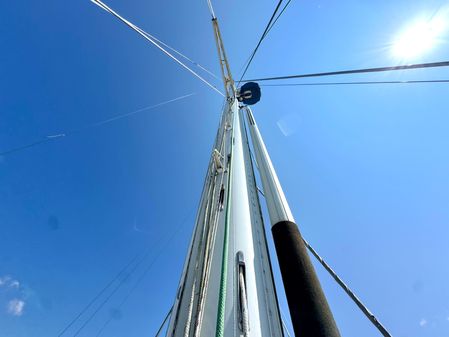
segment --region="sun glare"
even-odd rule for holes
[[[392,47],[392,52],[394,56],[404,59],[413,58],[421,55],[431,50],[439,42],[446,27],[446,21],[439,17],[433,17],[433,19],[417,21],[409,26],[399,34]]]

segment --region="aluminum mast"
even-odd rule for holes
[[[199,337],[268,336],[283,336],[283,332],[265,234],[258,193],[245,125],[245,111],[266,200],[275,244],[291,316],[296,336],[309,337],[341,337],[292,214],[251,111],[249,107],[239,106],[238,95],[226,56],[217,20],[212,20],[226,96],[226,100],[210,161],[196,220],[196,224],[175,302],[167,336]],[[240,98],[246,97],[246,89]]]
[[[195,227],[181,277],[167,333],[168,337],[217,337],[252,336],[283,337],[283,332],[269,256],[256,184],[250,154],[248,138],[245,131],[243,110],[239,109],[235,85],[228,64],[217,20],[212,20],[226,95],[226,100],[216,138],[211,154],[204,186],[196,219]]]

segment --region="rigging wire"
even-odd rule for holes
[[[189,57],[182,53],[165,43],[154,36],[136,26],[137,29],[141,32],[157,42],[162,45],[168,49],[169,49],[175,53],[188,61],[192,64],[199,68],[213,77],[218,80],[220,79],[216,76],[216,75],[200,64],[189,58]]]
[[[57,337],[60,337],[92,306],[111,285],[121,277],[122,277],[129,268],[137,260],[139,253],[134,258],[129,261],[120,271],[83,309],[60,333]],[[151,248],[148,248],[141,258],[120,282],[102,303],[74,335],[76,337],[94,317],[98,312],[109,300],[116,292],[132,275],[145,260],[151,252]],[[143,279],[146,274],[148,273],[155,261],[160,256],[162,252],[181,230],[183,225],[188,219],[192,212],[192,210],[180,224],[177,229],[167,240],[165,244],[157,253],[145,270],[134,286],[122,302],[119,307],[123,305],[137,286]]]
[[[170,237],[169,236],[163,245],[162,245],[148,265],[129,291],[122,300],[119,304],[117,308],[120,309],[128,300],[144,279],[153,266],[154,264],[178,233],[182,230],[183,226],[192,214],[195,208],[192,209],[180,224],[175,230]],[[111,316],[102,326],[98,332],[97,331],[96,337],[100,336],[108,325],[110,324],[113,319]]]
[[[27,149],[41,144],[46,143],[58,137],[50,136],[46,136],[41,139],[25,145],[14,148],[1,152],[0,151],[0,156],[5,156],[22,150],[26,150]],[[61,135],[61,137],[65,136],[66,135]]]
[[[211,0],[207,0],[208,7],[211,15],[212,19],[216,19],[215,13],[214,10]]]
[[[261,78],[256,79],[242,80],[242,82],[259,81],[279,80],[284,79],[302,78],[311,77],[331,76],[352,74],[367,73],[381,72],[390,71],[407,70],[412,69],[431,68],[440,67],[445,67],[449,66],[449,61],[444,61],[440,62],[436,62],[416,64],[384,67],[357,69],[338,71],[315,73],[293,75],[273,77]]]
[[[105,4],[99,0],[89,0],[107,12],[111,14],[137,32],[166,54],[168,56],[173,59],[178,63],[209,86],[223,96],[224,96],[216,87],[211,84],[198,74],[175,57],[161,46],[162,45],[171,50],[209,74],[216,78],[218,78],[214,74],[202,66],[198,63],[192,60],[183,54],[163,42],[134,24],[127,20],[122,17]]]
[[[368,81],[346,82],[328,82],[306,83],[293,83],[271,84],[260,85],[266,87],[277,87],[300,86],[322,86],[345,85],[359,85],[382,84],[409,84],[432,83],[448,83],[449,79],[442,79],[438,80],[415,80],[393,81]]]
[[[158,337],[168,319],[171,315],[173,309],[173,305],[168,312],[165,318],[157,332],[155,336],[156,337]]]
[[[276,18],[273,22],[272,24],[265,35],[268,35],[269,31],[270,32],[272,28],[276,23],[279,18],[283,13],[289,5],[290,4],[292,0],[288,0],[288,1],[284,6]]]
[[[346,293],[355,303],[359,308],[384,337],[393,337],[386,329],[378,319],[370,311],[344,282],[324,260],[313,248],[303,237],[303,242],[307,248],[312,254],[322,265],[325,269],[334,279]]]
[[[221,80],[215,74],[197,62],[196,62],[180,52],[166,44],[162,41],[152,36],[153,39],[167,48],[171,50],[175,53],[182,57],[208,74],[218,80]]]
[[[172,59],[192,74],[203,82],[208,86],[219,94],[224,97],[224,94],[215,86],[210,83],[200,75],[189,67],[184,63],[177,58],[163,47],[152,38],[143,30],[121,16],[109,7],[99,0],[89,0],[107,12],[114,16],[129,27],[138,33]]]
[[[268,31],[270,28],[271,24],[283,1],[284,0],[279,0],[279,1],[268,23],[265,28],[263,33],[260,38],[255,48],[251,54],[248,61],[247,62],[238,84],[240,83],[246,73],[256,54],[262,42],[266,36]]]
[[[288,0],[280,12],[271,24],[270,26],[270,22],[272,21],[272,17],[267,27],[262,35],[261,39],[260,39],[258,44],[253,52],[250,56],[245,63],[246,65],[244,72],[243,72],[239,81],[238,84],[241,82],[248,69],[250,64],[256,53],[258,48],[263,40],[268,34],[289,5],[290,4],[292,0]],[[278,6],[275,10],[275,14],[278,9]]]
[[[281,321],[282,325],[284,329],[284,330],[286,333],[288,337],[291,337],[291,335],[287,326],[285,322],[284,316],[282,311],[279,306]]]
[[[131,271],[127,273],[113,289],[109,294],[100,304],[95,310],[86,320],[81,326],[73,335],[73,337],[74,337],[78,336],[87,325],[98,313],[109,301],[126,282],[128,281],[132,274],[134,274],[138,268],[144,261],[150,253],[152,249],[148,249],[146,253],[143,256],[134,266],[131,270]]]
[[[171,103],[190,97],[196,94],[197,93],[192,93],[184,95],[183,95],[176,98],[159,103],[130,112],[118,115],[101,121],[90,124],[79,129],[74,130],[66,134],[71,134],[83,131],[92,128],[104,125],[117,120],[122,119],[147,110],[151,110],[165,105]]]
[[[58,139],[76,134],[91,128],[97,127],[120,119],[125,118],[143,111],[150,110],[154,109],[167,104],[187,98],[191,96],[195,95],[195,93],[190,93],[192,94],[183,95],[179,97],[152,105],[130,112],[122,114],[103,120],[93,123],[87,125],[77,129],[75,129],[62,133],[50,135],[45,136],[40,139],[28,144],[0,152],[0,156],[4,156],[23,150],[45,143]]]
[[[303,242],[312,254],[321,264],[329,273],[340,286],[355,303],[364,314],[368,318],[384,337],[392,337],[390,333],[386,329],[370,311],[353,292],[342,280],[323,259],[310,245],[303,237]]]
[[[58,337],[60,337],[78,320],[107,290],[115,283],[138,258],[138,255],[135,255],[107,284],[103,287],[73,319],[64,327],[58,335]]]

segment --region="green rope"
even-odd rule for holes
[[[233,125],[232,135],[231,140],[231,144],[230,148],[231,158],[229,166],[228,191],[226,205],[226,207],[224,237],[222,261],[221,276],[219,294],[219,299],[217,316],[216,333],[216,337],[224,337],[224,325],[226,297],[227,280],[228,260],[228,251],[230,219],[231,203],[231,185],[232,173],[233,151],[233,145],[234,131],[235,125]]]

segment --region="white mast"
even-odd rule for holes
[[[211,157],[196,220],[195,228],[179,285],[167,334],[171,337],[204,337],[259,336],[282,337],[283,333],[265,235],[263,222],[250,154],[248,139],[245,131],[243,111],[239,107],[234,83],[230,71],[216,18],[212,19],[226,94],[226,101]]]
[[[289,206],[253,115],[249,107],[244,107],[247,113],[248,123],[256,159],[258,166],[271,223],[271,227],[275,246],[294,329],[296,336],[313,337],[341,337],[338,329],[308,254],[298,227],[295,222]]]

